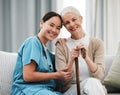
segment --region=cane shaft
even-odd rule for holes
[[[80,83],[79,72],[80,74],[79,69],[78,58],[75,58],[75,65],[76,73],[76,77],[77,89],[77,95],[81,95],[80,90]]]

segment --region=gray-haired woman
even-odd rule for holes
[[[64,8],[61,13],[62,19],[63,19],[63,23],[65,27],[69,32],[71,35],[71,37],[66,40],[66,43],[60,43],[58,42],[56,46],[56,66],[57,70],[59,70],[64,67],[66,66],[70,69],[67,70],[73,70],[75,71],[74,61],[75,57],[78,57],[79,61],[80,76],[81,94],[84,95],[104,95],[106,94],[106,90],[102,84],[101,81],[105,74],[104,55],[104,48],[102,40],[94,38],[89,37],[84,31],[82,27],[82,19],[83,19],[81,15],[77,9],[71,6]],[[75,73],[74,73],[71,79],[67,81],[61,82],[59,86],[64,86],[59,88],[60,91],[65,92],[64,94],[67,95],[77,95],[76,86],[76,80]],[[82,48],[84,48],[86,54],[84,59],[83,57]]]

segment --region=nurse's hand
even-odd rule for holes
[[[70,80],[73,76],[73,70],[68,70],[68,68],[66,67],[58,71],[58,79],[60,79],[66,81]]]
[[[59,38],[55,44],[56,45],[58,44],[56,43],[65,44],[67,40],[66,38],[65,38]]]

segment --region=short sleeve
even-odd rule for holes
[[[27,40],[24,45],[23,52],[22,60],[23,64],[24,65],[28,64],[32,61],[30,60],[34,60],[38,65],[40,58],[40,54],[41,52],[39,43],[34,39],[29,39],[31,40]]]

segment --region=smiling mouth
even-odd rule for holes
[[[55,37],[57,35],[55,33],[49,32],[48,32],[50,36],[51,37]]]
[[[54,37],[54,34],[50,34],[52,33],[48,34],[51,36],[49,37]]]
[[[68,30],[72,31],[76,31],[78,28],[78,26],[73,28],[72,27]]]

